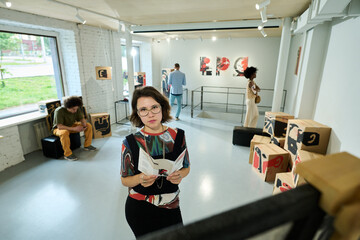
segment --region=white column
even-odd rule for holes
[[[291,19],[289,18],[285,18],[283,24],[280,46],[279,55],[277,66],[276,76],[274,89],[274,93],[272,105],[272,112],[279,112],[281,106],[283,93],[286,74],[288,60],[289,50],[290,49],[291,33],[290,29],[291,23]]]
[[[129,98],[130,104],[131,106],[131,101],[134,90],[134,72],[133,61],[133,57],[131,53],[132,49],[132,37],[130,27],[130,25],[126,25],[125,28],[126,49],[127,63],[128,78],[129,90]]]

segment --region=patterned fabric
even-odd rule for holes
[[[148,150],[151,156],[163,155],[163,144],[165,141],[165,154],[173,151],[177,130],[178,129],[168,128],[164,132],[157,134],[152,134],[144,132],[143,129],[134,134],[135,140],[139,147],[146,151]],[[160,207],[170,208],[174,208],[178,207],[179,199],[178,200],[179,193],[179,189],[177,192],[158,195],[143,195],[135,191],[131,188],[129,188],[129,196],[135,199],[148,201],[148,202]],[[121,173],[121,177],[134,176],[135,174],[135,169],[130,146],[126,139],[123,141],[122,150]],[[190,167],[189,156],[187,150],[184,159],[183,167],[186,168]],[[182,144],[181,149],[182,151],[188,148],[186,146],[185,136]],[[144,139],[146,139],[146,148]]]

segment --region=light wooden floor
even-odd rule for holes
[[[125,125],[113,124],[112,129],[112,137],[94,140],[92,144],[100,149],[96,152],[88,152],[78,149],[74,152],[81,160],[74,162],[45,158],[40,150],[27,155],[25,161],[0,173],[0,235],[2,240],[58,240],[68,239],[84,240],[97,239],[101,240],[114,239],[135,239],[125,219],[124,206],[127,195],[127,188],[121,185],[120,174],[120,165],[121,145],[124,137],[131,132],[131,128]],[[248,163],[249,148],[232,145],[232,130],[235,125],[240,125],[237,121],[226,121],[196,117],[191,119],[188,106],[180,115],[180,121],[172,121],[168,126],[181,128],[185,130],[191,164],[191,171],[188,177],[184,179],[180,186],[181,191],[180,202],[183,218],[185,224],[196,221],[267,196],[272,195],[272,185],[261,181]],[[260,114],[259,127],[264,123]]]

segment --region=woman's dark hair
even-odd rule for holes
[[[244,74],[245,78],[249,79],[253,74],[257,72],[257,68],[251,66],[251,67],[246,68],[244,72]]]
[[[173,118],[170,115],[171,108],[168,99],[157,90],[153,87],[149,86],[145,86],[137,89],[134,91],[131,105],[132,107],[132,112],[130,117],[130,121],[137,127],[141,127],[144,126],[144,125],[137,113],[137,102],[140,97],[150,97],[152,98],[161,105],[162,114],[162,118],[161,123],[167,122]]]
[[[83,103],[81,97],[73,96],[71,96],[67,98],[64,101],[64,107],[67,108],[72,108],[76,106],[81,107],[83,106]]]

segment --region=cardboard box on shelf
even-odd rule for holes
[[[285,137],[279,137],[271,136],[271,138],[270,142],[282,148],[284,147],[285,141]]]
[[[286,113],[280,112],[265,112],[265,121],[263,129],[263,133],[264,131],[272,136],[281,137],[285,137],[286,133],[287,124],[289,119],[294,119],[294,116]]]
[[[296,159],[292,168],[292,172],[291,170],[294,185],[297,186],[301,185],[306,183],[305,179],[301,176],[298,175],[295,171],[297,164],[302,163],[300,162],[305,162],[323,157],[324,156],[323,154],[313,153],[308,151],[302,150],[298,150],[297,154]]]
[[[293,182],[292,173],[290,172],[287,172],[283,173],[278,173],[276,174],[276,178],[274,182],[273,193],[273,195],[287,191],[292,189],[296,187],[295,186]]]
[[[285,142],[284,149],[288,150],[290,154],[292,162],[293,163],[295,162],[295,158],[298,150],[305,150],[311,152],[322,154],[326,154],[328,144],[331,132],[331,128],[327,126],[312,120],[300,119],[292,119],[288,121],[288,125],[287,130]]]
[[[94,114],[90,114],[90,119],[93,129],[93,134],[95,139],[98,138],[110,137],[112,135],[111,130],[110,114],[108,113],[92,113]]]
[[[269,182],[274,181],[277,173],[285,172],[287,170],[289,155],[289,153],[275,144],[259,144],[254,146],[253,163],[252,165],[255,172],[257,172],[264,181]]]
[[[250,149],[249,160],[249,164],[252,164],[253,160],[254,146],[257,144],[261,144],[266,143],[266,144],[270,143],[270,137],[258,135],[254,135],[250,143]]]

